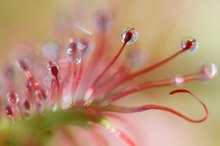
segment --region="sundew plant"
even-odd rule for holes
[[[94,18],[94,32],[87,31],[82,25],[74,22],[73,27],[64,42],[58,41],[51,41],[40,47],[41,51],[33,46],[26,44],[17,46],[18,54],[22,54],[16,58],[14,64],[5,66],[1,75],[1,90],[0,107],[1,111],[0,128],[0,146],[44,146],[51,145],[53,138],[58,135],[62,140],[60,143],[67,146],[72,145],[81,145],[78,139],[72,135],[80,130],[88,132],[80,137],[90,137],[86,143],[90,145],[109,145],[109,139],[102,132],[96,130],[97,127],[105,129],[111,134],[125,146],[138,146],[139,142],[124,131],[115,123],[109,119],[114,118],[120,120],[120,114],[130,114],[138,112],[146,112],[149,110],[158,110],[179,117],[187,122],[196,123],[204,122],[208,117],[208,109],[204,103],[193,93],[181,85],[195,81],[203,81],[213,79],[217,73],[217,66],[213,63],[208,63],[201,67],[198,71],[163,79],[137,81],[136,79],[145,76],[164,65],[176,59],[180,56],[195,53],[199,46],[198,40],[190,36],[184,36],[179,46],[172,50],[172,54],[152,64],[143,65],[138,68],[139,63],[145,59],[142,53],[135,50],[125,51],[127,49],[138,41],[138,30],[133,26],[125,26],[119,35],[121,39],[117,41],[122,43],[120,46],[113,46],[117,48],[112,54],[112,38],[116,37],[108,33],[115,30],[111,26],[112,20],[110,14],[103,11],[98,11]],[[153,88],[163,87],[166,86],[174,86],[174,90],[168,91],[171,96],[180,96],[183,94],[187,94],[200,104],[204,114],[201,118],[195,119],[184,114],[172,108],[157,104],[144,104],[137,106],[127,106],[115,104],[117,101],[141,91]],[[74,131],[72,127],[79,127]],[[124,59],[120,59],[121,56],[125,55]]]

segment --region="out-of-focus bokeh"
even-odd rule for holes
[[[98,8],[112,10],[112,15],[117,15],[114,20],[117,27],[114,33],[118,34],[118,38],[111,38],[116,40],[120,38],[120,31],[127,26],[134,26],[139,33],[138,45],[149,53],[149,64],[162,59],[179,49],[179,45],[182,38],[189,35],[197,38],[199,42],[200,47],[196,53],[191,55],[186,54],[179,57],[170,63],[156,70],[144,78],[162,78],[175,76],[174,74],[195,72],[203,65],[211,62],[215,63],[219,67],[220,61],[219,52],[220,44],[220,1],[216,0],[211,0],[207,1],[203,0],[184,0],[180,1],[172,0],[138,0],[134,1],[130,0],[117,1],[105,0],[106,1],[96,0],[75,1],[67,0],[63,1],[45,0],[32,1],[28,0],[11,1],[7,0],[0,0],[0,59],[2,64],[8,60],[8,54],[14,45],[22,43],[41,43],[55,39],[54,29],[57,21],[61,17],[77,17],[81,24],[87,28],[92,27],[91,21],[93,12]],[[189,89],[204,101],[210,109],[210,115],[208,120],[201,124],[192,124],[165,113],[157,112],[148,112],[137,114],[130,117],[135,119],[142,131],[142,135],[138,138],[150,146],[211,146],[220,146],[220,140],[220,78],[217,76],[214,80],[202,82],[196,82],[182,87]],[[155,97],[158,102],[162,104],[165,102],[175,108],[180,110],[189,115],[197,117],[202,116],[202,112],[198,112],[201,108],[187,96],[174,98],[166,98],[169,92],[177,87],[168,87],[166,88],[155,89],[135,95],[140,96],[139,100],[149,102],[144,96],[147,94]],[[80,20],[81,15],[89,15],[81,18],[85,20]],[[85,18],[89,19],[87,22]]]

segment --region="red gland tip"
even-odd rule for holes
[[[182,51],[190,54],[195,52],[198,48],[198,43],[196,39],[192,37],[188,37],[190,36],[186,37],[185,37],[182,42],[181,45],[181,47]]]
[[[8,106],[5,107],[5,112],[7,116],[12,117],[14,114],[13,108],[12,107],[8,105]]]
[[[124,41],[126,43],[130,41],[132,37],[133,34],[131,32],[127,32],[125,36]]]
[[[23,103],[23,108],[24,106],[25,111],[30,111],[31,109],[31,105],[29,101],[27,100],[26,99]]]
[[[10,91],[12,92],[8,92],[7,95],[8,101],[14,104],[16,104],[20,101],[19,100],[18,96],[16,92]]]

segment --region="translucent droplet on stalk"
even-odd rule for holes
[[[128,28],[124,29],[121,35],[121,40],[124,44],[126,41],[126,45],[129,45],[134,43],[138,38],[138,33],[135,29],[134,27],[126,27]]]
[[[201,77],[204,79],[213,79],[217,74],[217,66],[213,63],[209,63],[211,64],[205,64],[207,65],[203,66],[202,73],[203,76]]]
[[[19,100],[17,93],[12,91],[13,92],[9,92],[8,91],[7,96],[8,101],[14,104],[16,104],[20,101]]]
[[[56,79],[57,78],[59,73],[59,69],[57,65],[56,64],[51,62],[52,61],[49,61],[47,66],[48,72],[51,77],[51,78]]]
[[[182,86],[184,84],[185,80],[183,76],[181,75],[176,75],[173,80],[174,84],[177,86]]]
[[[70,40],[70,41],[66,50],[67,54],[68,54],[69,60],[76,64],[77,64],[81,63],[83,56],[86,50],[87,46],[82,43],[78,41]]]
[[[185,37],[182,42],[181,45],[181,49],[186,53],[192,54],[193,53],[198,49],[198,43],[196,39],[192,37],[188,36],[189,37]]]

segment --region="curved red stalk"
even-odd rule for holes
[[[170,96],[171,95],[178,93],[187,93],[191,95],[201,104],[205,111],[205,116],[200,119],[192,119],[171,108],[159,105],[145,105],[137,107],[125,107],[110,105],[102,109],[103,110],[107,112],[125,113],[142,112],[142,111],[151,110],[160,110],[168,112],[180,117],[190,122],[195,123],[200,123],[204,121],[208,118],[208,110],[205,104],[197,97],[192,93],[189,91],[185,89],[178,89],[170,92]]]
[[[126,45],[128,41],[125,41],[118,52],[117,53],[116,55],[111,61],[105,68],[97,77],[92,84],[88,89],[85,95],[85,97],[89,98],[92,94],[96,85],[99,81],[105,74],[110,68],[117,60],[121,54]]]
[[[105,106],[112,103],[113,102],[120,99],[124,97],[135,93],[142,90],[151,88],[158,87],[173,85],[173,80],[171,79],[165,79],[167,80],[156,81],[143,83],[131,88],[127,90],[125,90],[119,93],[114,96],[108,98],[104,98],[107,99],[103,102],[102,103],[103,106]],[[193,81],[197,79],[198,79],[198,75],[197,74],[193,74],[191,75],[187,75],[183,76],[185,84],[187,82]]]
[[[121,78],[113,84],[110,83],[112,82],[105,84],[107,85],[102,85],[104,86],[102,87],[96,92],[95,91],[93,95],[98,95],[96,94],[103,92],[101,91],[105,90],[106,86],[108,91],[113,89],[117,87],[118,86],[123,85],[121,84],[129,81],[130,81],[134,78],[150,71],[157,68],[157,67],[161,66],[166,63],[170,61],[175,58],[183,52],[186,50],[181,50],[177,52],[170,56],[171,57],[166,58],[163,60],[154,64],[143,69],[128,75]],[[111,86],[108,85],[111,84]]]
[[[183,50],[181,50],[175,53],[169,57],[161,61],[150,66],[145,68],[130,75],[125,79],[128,80],[129,80],[135,77],[139,76],[152,70],[160,66],[161,66],[166,63],[175,58],[183,52]]]
[[[100,94],[98,93],[106,93],[111,86],[115,84],[114,83],[118,82],[121,76],[125,76],[129,74],[126,67],[125,69],[123,66],[119,66],[118,69],[118,71],[113,74],[108,77],[110,78],[108,78],[103,81],[102,82],[102,83],[97,86],[96,87],[94,90],[93,94],[92,95],[92,96],[96,96]]]

